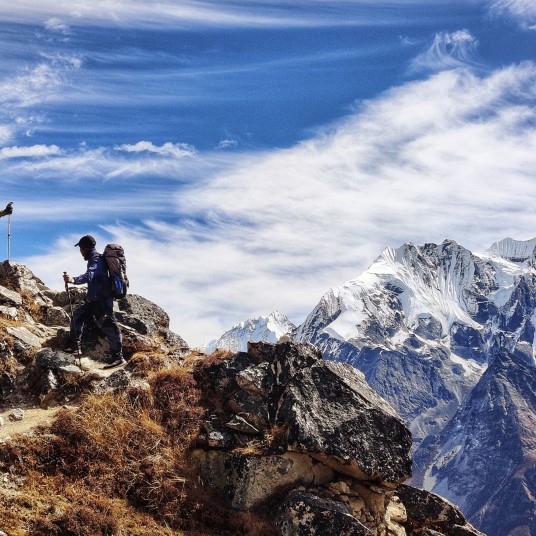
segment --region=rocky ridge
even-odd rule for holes
[[[86,430],[69,427],[88,410],[84,404],[115,404],[113,396],[134,408],[150,402],[161,408],[157,413],[172,435],[174,429],[166,415],[179,411],[170,404],[190,376],[192,388],[203,394],[199,406],[184,407],[181,421],[197,413],[201,420],[187,455],[198,468],[200,481],[207,490],[219,490],[231,512],[268,512],[270,529],[251,533],[246,527],[240,534],[320,535],[330,533],[353,535],[479,535],[455,506],[438,496],[401,484],[411,475],[411,434],[393,408],[368,386],[363,374],[347,364],[324,361],[319,350],[309,343],[249,344],[246,352],[207,355],[191,352],[183,339],[169,330],[169,319],[162,309],[141,297],[132,294],[117,303],[117,315],[123,331],[125,355],[129,361],[124,368],[104,374],[98,364],[107,348],[98,330],[90,327],[83,336],[84,357],[83,361],[61,350],[67,331],[70,304],[66,293],[49,290],[24,266],[6,261],[0,267],[0,330],[2,334],[0,394],[1,408],[24,422],[25,410],[62,407],[51,427],[28,432],[34,445],[47,444],[39,468],[54,461],[54,448],[65,448],[62,465],[67,464],[66,452],[75,461],[89,454],[75,452],[93,438]],[[19,449],[28,449],[27,443],[13,436],[0,445],[0,471],[5,471],[0,483],[0,504],[24,506],[23,492],[28,481]],[[19,525],[0,526],[6,534],[42,534],[45,526],[62,518],[65,505],[58,510],[51,506],[37,519],[24,519],[24,525],[35,528],[26,532]],[[150,483],[151,503],[140,502],[142,509],[160,503],[155,497],[169,492]],[[138,505],[132,484],[142,478],[143,472],[129,484],[131,491],[114,499]],[[167,520],[174,519],[179,531],[182,517],[175,512]],[[71,292],[75,301],[83,299],[83,290]],[[149,437],[162,425],[150,424]],[[36,486],[37,469],[33,469],[31,486]],[[178,486],[181,480],[173,477],[169,485]],[[62,478],[75,479],[70,469]],[[68,443],[81,434],[86,440]],[[150,462],[153,466],[161,458],[152,456]],[[87,534],[97,534],[96,529],[86,528]],[[170,436],[170,446],[180,439]],[[152,372],[158,365],[165,372]],[[231,534],[222,529],[213,534]],[[88,485],[81,474],[80,485]],[[55,473],[62,468],[53,464]],[[103,433],[113,433],[113,426]],[[141,415],[141,423],[149,417]]]

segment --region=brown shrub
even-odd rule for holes
[[[175,444],[186,449],[190,447],[200,428],[202,420],[205,414],[205,410],[200,404],[201,393],[191,373],[185,368],[177,367],[173,369],[159,372],[149,378],[154,400],[155,419],[168,429],[176,440]]]
[[[189,370],[177,367],[156,373],[149,378],[150,389],[130,388],[125,393],[87,396],[77,410],[63,410],[57,416],[49,432],[20,438],[0,447],[0,471],[8,472],[22,483],[14,496],[3,495],[0,487],[0,527],[9,527],[12,536],[71,535],[140,536],[182,534],[182,530],[195,531],[199,534],[225,536],[272,536],[279,533],[263,517],[253,513],[238,513],[230,509],[218,492],[205,486],[189,456],[189,449],[200,427],[205,410],[199,403],[201,393]]]

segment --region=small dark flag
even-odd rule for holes
[[[6,206],[4,210],[0,211],[0,218],[7,215],[11,215],[13,212],[13,202],[9,202]]]

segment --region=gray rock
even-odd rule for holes
[[[139,333],[143,335],[157,335],[160,329],[169,328],[169,317],[163,309],[146,299],[138,295],[131,294],[122,299],[117,302],[118,310],[115,315],[121,323],[133,328]]]
[[[484,536],[483,534],[472,527],[467,521],[459,509],[454,505],[445,499],[433,493],[401,484],[397,489],[397,494],[406,509],[407,517],[407,523],[410,527],[417,528],[423,528],[423,527],[453,536]]]
[[[111,374],[107,377],[95,383],[90,390],[96,394],[100,394],[111,393],[125,390],[132,385],[132,378],[130,373],[123,368],[121,368]]]
[[[24,265],[7,260],[0,264],[0,284],[10,289],[21,293],[25,293],[32,297],[34,304],[39,305],[50,305],[51,301],[44,293],[47,288],[42,281],[33,274],[31,270]]]
[[[48,307],[44,308],[42,319],[42,324],[49,326],[69,326],[70,322],[69,314],[61,307],[55,306],[53,307]]]
[[[409,455],[411,444],[411,435],[393,409],[367,385],[362,374],[349,365],[324,361],[319,351],[312,345],[287,343],[272,345],[264,343],[250,343],[247,351],[259,361],[263,355],[270,365],[273,387],[271,392],[273,424],[288,426],[288,446],[290,450],[304,451],[316,456],[336,470],[362,479],[396,482],[406,479],[411,474],[411,459]]]
[[[23,409],[19,408],[15,408],[8,413],[8,419],[13,422],[17,421],[21,421],[23,420],[25,415],[25,411]]]
[[[1,285],[0,286],[0,304],[4,306],[19,307],[22,305],[22,297],[19,293],[9,289]]]
[[[16,320],[18,316],[18,312],[17,308],[0,305],[0,315],[1,315],[12,320]]]
[[[226,427],[246,434],[257,435],[259,434],[259,430],[252,425],[243,418],[239,416],[235,415],[232,419],[225,424]]]
[[[279,508],[276,517],[276,522],[282,532],[283,536],[323,536],[327,535],[350,536],[372,536],[372,532],[351,515],[347,506],[340,502],[320,497],[311,493],[294,491],[288,495]]]
[[[198,463],[204,479],[210,485],[220,490],[234,509],[247,510],[262,504],[279,493],[282,488],[294,487],[300,484],[324,485],[334,479],[334,474],[329,468],[305,454],[289,452],[281,455],[266,455],[244,454],[237,451],[213,450],[197,450],[193,451],[193,457]]]
[[[44,348],[35,354],[33,368],[30,374],[29,381],[33,391],[40,399],[43,403],[48,402],[54,398],[60,392],[63,385],[73,379],[73,375],[77,367],[76,359],[74,355],[48,348]],[[78,369],[81,376],[83,373],[82,369]]]
[[[230,449],[235,445],[235,435],[224,429],[218,419],[212,419],[204,422],[203,426],[207,433],[206,439],[209,447],[213,448]]]
[[[228,406],[235,414],[244,418],[260,431],[268,428],[270,420],[268,405],[266,398],[258,394],[244,390],[240,390],[234,394],[228,402]]]
[[[20,362],[25,362],[30,360],[36,349],[40,348],[45,339],[38,336],[24,326],[7,326],[5,332],[12,339],[11,347],[14,357]],[[36,327],[32,326],[32,329],[39,329],[39,326]]]

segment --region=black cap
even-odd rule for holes
[[[86,248],[94,248],[96,245],[96,241],[93,237],[89,235],[86,235],[81,238],[77,244],[75,244],[75,247]]]

